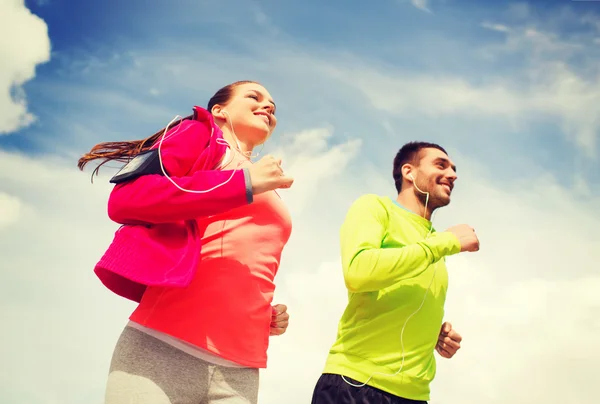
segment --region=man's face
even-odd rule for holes
[[[441,207],[448,205],[450,202],[450,198],[454,183],[457,178],[455,165],[450,159],[447,154],[436,148],[428,148],[420,150],[420,160],[419,164],[416,168],[415,183],[423,192],[429,192],[429,200],[428,205],[432,210]],[[415,188],[415,194],[425,203],[425,196]]]

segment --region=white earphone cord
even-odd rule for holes
[[[253,152],[243,152],[236,134],[235,133],[233,125],[231,119],[227,119],[228,122],[232,132],[232,135],[236,143],[237,149],[241,154],[248,158],[255,158],[259,156],[261,151],[264,146],[264,142],[262,145],[261,143],[261,148],[258,153],[254,155],[250,154]],[[229,115],[227,111],[223,110],[223,114],[228,116],[229,118]]]
[[[183,121],[182,121],[177,125],[177,129],[167,137],[167,133],[171,126],[178,118],[183,119],[181,116],[177,115],[166,127],[159,143],[158,148],[158,154],[160,167],[163,174],[175,187],[182,191],[190,193],[208,193],[228,183],[233,177],[240,166],[244,162],[239,162],[235,169],[233,169],[230,177],[225,181],[207,190],[189,190],[182,187],[175,182],[167,173],[164,166],[162,158],[161,150],[164,140],[174,136],[179,130]],[[220,138],[216,140],[218,144],[226,146],[228,153],[231,149],[231,145],[225,140]],[[233,155],[231,155],[229,161],[221,164],[221,167],[225,167],[233,161]],[[243,154],[239,147],[239,143],[234,132],[233,136],[238,144],[238,151]],[[233,126],[230,121],[231,128],[233,132]],[[211,131],[211,138],[213,134]]]
[[[346,379],[344,375],[341,376],[344,381],[348,384],[354,387],[363,387],[372,379],[374,375],[379,375],[387,377],[392,377],[398,375],[402,370],[404,365],[405,357],[403,338],[404,331],[410,319],[420,311],[423,306],[429,291],[433,282],[435,278],[436,268],[433,274],[430,282],[426,290],[420,305],[417,310],[410,315],[405,322],[401,330],[400,337],[401,348],[402,358],[400,367],[396,373],[390,374],[383,373],[379,372],[375,372],[369,376],[369,377],[364,383],[360,384],[355,384],[350,382]],[[416,181],[414,181],[414,185],[417,190],[422,193],[426,195],[426,199],[423,216],[424,217],[426,213],[429,199],[429,192],[424,192],[416,185]],[[428,233],[425,238],[428,238],[432,231],[433,227],[432,220],[431,221],[431,225]]]

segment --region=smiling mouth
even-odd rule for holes
[[[446,184],[441,184],[443,188],[444,187],[448,192],[449,193],[453,192],[452,191],[452,187],[450,185]]]
[[[263,113],[256,113],[255,115],[262,117],[265,122],[269,125],[270,125],[271,121],[269,116],[267,114]]]

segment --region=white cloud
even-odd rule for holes
[[[11,363],[14,373],[0,372],[1,401],[15,403],[75,403],[99,401],[103,386],[96,380],[103,380],[106,372],[106,360],[110,359],[111,348],[127,313],[127,303],[114,298],[100,288],[91,269],[110,241],[116,226],[104,217],[108,187],[100,181],[91,186],[88,175],[75,171],[75,161],[62,162],[49,157],[31,157],[0,151],[0,188],[26,207],[9,227],[0,227],[0,269],[0,311],[5,325],[0,331],[0,338],[3,342],[0,352],[4,363]],[[27,379],[35,381],[36,388],[32,389]],[[73,390],[73,382],[81,387]]]
[[[581,21],[585,24],[589,25],[595,28],[597,32],[600,32],[600,16],[596,14],[591,13],[582,17]]]
[[[20,200],[17,198],[7,194],[0,192],[0,228],[6,227],[18,221],[22,209]]]
[[[34,78],[36,66],[49,60],[50,56],[50,43],[45,22],[30,12],[26,7],[23,0],[8,0],[0,3],[0,58],[2,62],[0,69],[0,117],[0,134],[13,132],[32,123],[35,118],[27,109],[26,97],[21,85]]]
[[[268,21],[268,19],[267,15],[263,12],[259,10],[256,10],[254,14],[254,18],[257,24],[260,25],[267,25]]]
[[[529,28],[516,30],[496,24],[484,23],[486,27],[507,33],[506,42],[501,45],[488,46],[480,52],[494,62],[501,62],[503,58],[522,53],[529,59],[518,75],[487,75],[485,82],[475,84],[462,76],[444,74],[436,75],[394,70],[355,60],[348,64],[331,64],[323,67],[328,74],[361,91],[374,107],[388,113],[404,117],[417,114],[427,117],[483,117],[514,125],[534,122],[541,117],[556,122],[568,138],[588,157],[596,157],[600,131],[600,74],[597,70],[597,59],[586,53],[588,48],[583,44],[560,40],[556,35]],[[591,58],[583,68],[576,69],[563,60],[573,56],[582,56]]]
[[[500,32],[509,32],[510,30],[510,28],[506,26],[501,24],[497,24],[486,22],[485,22],[480,25],[484,28]]]
[[[428,4],[430,2],[427,0],[411,0],[412,5],[421,10],[426,12],[431,13],[431,11]]]
[[[285,134],[285,138],[292,138],[291,142],[286,144],[283,148],[275,149],[272,154],[281,159],[285,172],[294,178],[294,185],[290,190],[281,194],[293,214],[300,214],[306,209],[308,201],[315,196],[317,189],[322,188],[322,182],[334,178],[344,171],[350,160],[355,157],[362,143],[361,139],[353,139],[341,144],[329,146],[327,142],[333,136],[332,128],[318,128],[303,131],[297,134]]]
[[[477,87],[470,84],[464,79],[449,77],[434,77],[430,75],[398,74],[390,74],[382,71],[369,68],[353,69],[354,71],[330,70],[333,75],[349,84],[352,84],[364,92],[374,107],[393,113],[404,115],[416,112],[429,116],[434,116],[456,114],[484,113],[490,115],[502,114],[506,113],[513,114],[519,112],[519,106],[515,104],[518,98],[517,94],[501,85],[491,85],[483,87]]]

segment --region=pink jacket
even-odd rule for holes
[[[146,175],[129,182],[116,185],[110,195],[108,206],[108,216],[114,221],[123,225],[116,231],[113,241],[93,270],[106,287],[122,297],[139,302],[147,286],[166,286],[183,287],[189,284],[198,265],[201,248],[196,218],[217,214],[252,202],[252,194],[248,190],[249,175],[242,170],[230,171],[215,170],[225,153],[226,146],[216,141],[223,138],[221,130],[216,126],[209,112],[199,107],[194,107],[194,119],[185,121],[168,133],[161,147],[161,154],[164,166],[170,177],[181,187],[188,190],[208,190],[232,178],[225,184],[205,193],[192,193],[181,191],[162,175]],[[176,129],[177,133],[168,138]]]

